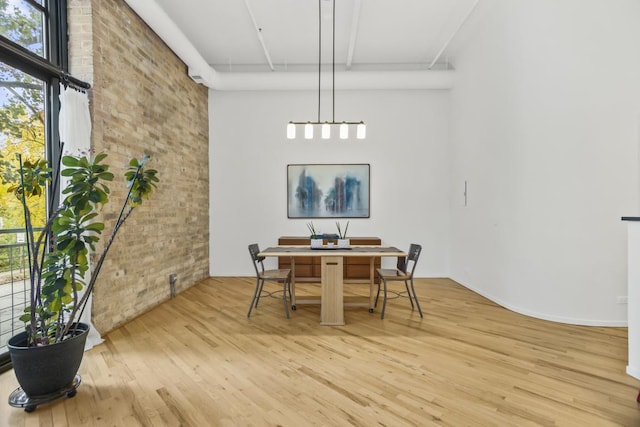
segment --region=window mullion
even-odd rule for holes
[[[41,12],[45,14],[47,13],[47,8],[36,1],[34,0],[22,0],[29,4],[33,7],[37,9]],[[48,1],[50,0],[46,0]]]

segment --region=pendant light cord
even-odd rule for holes
[[[321,100],[321,57],[322,57],[321,53],[322,39],[322,17],[321,0],[318,0],[319,36],[318,62],[318,117],[317,121],[320,122]]]
[[[318,0],[319,33],[318,63],[318,117],[317,122],[320,123],[321,111],[321,80],[322,36],[322,13],[321,0]],[[335,123],[335,12],[335,0],[332,0],[332,123]]]
[[[332,62],[332,103],[333,101],[332,110],[332,122],[335,123],[335,0],[333,0],[333,4],[332,6],[333,10],[332,33],[333,31],[332,38],[332,55],[333,53]]]

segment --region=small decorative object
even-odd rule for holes
[[[348,248],[350,245],[350,240],[348,239],[338,239],[337,245],[341,248]]]
[[[316,233],[314,226],[312,222],[310,222],[306,224],[311,234],[310,235],[310,243],[312,248],[318,248],[322,247],[323,243],[323,240],[321,236]]]
[[[341,229],[341,224],[337,221],[336,221],[336,225],[338,230],[338,237],[337,244],[339,248],[345,248],[349,247],[350,243],[349,239],[346,237],[349,224],[348,220],[347,223],[344,229],[344,233]]]

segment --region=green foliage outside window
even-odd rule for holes
[[[24,227],[24,218],[19,201],[12,195],[9,182],[15,182],[18,167],[16,154],[21,154],[28,162],[45,158],[45,83],[7,64],[0,62],[0,229],[20,229]],[[0,0],[0,34],[35,53],[42,55],[44,50],[43,39],[43,13],[24,1],[10,0]],[[19,249],[12,249],[11,254],[9,250],[0,250],[0,272],[18,269],[23,260]],[[29,201],[33,224],[37,227],[44,225],[46,217],[46,198],[34,198]],[[14,233],[0,235],[0,245],[17,244],[18,235]]]

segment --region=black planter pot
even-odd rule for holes
[[[8,347],[16,377],[20,386],[26,395],[31,398],[45,396],[57,393],[66,388],[73,382],[82,360],[86,340],[89,330],[89,324],[79,323],[76,328],[77,334],[59,343],[38,347],[27,347],[27,332],[23,332],[11,338],[8,342]]]

